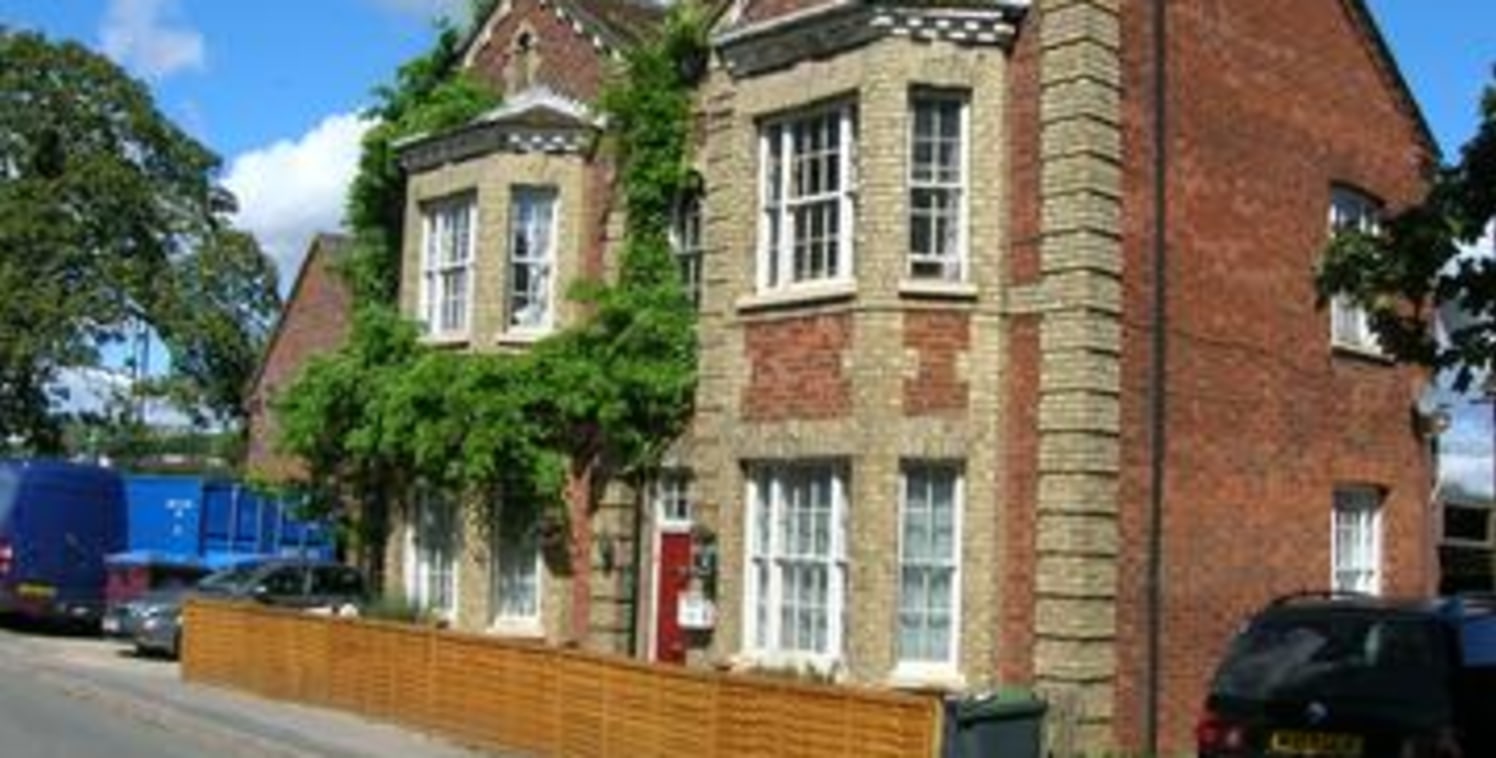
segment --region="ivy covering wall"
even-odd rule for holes
[[[350,268],[357,310],[350,340],[342,350],[313,360],[275,403],[283,449],[306,462],[306,475],[299,484],[326,513],[356,502],[360,539],[369,545],[383,545],[391,506],[417,486],[435,487],[469,502],[493,504],[502,495],[508,514],[527,507],[558,516],[566,514],[566,488],[576,477],[644,483],[690,419],[697,367],[693,308],[684,291],[667,236],[673,205],[687,188],[692,89],[705,59],[705,22],[694,5],[674,7],[657,35],[628,52],[600,101],[609,123],[598,150],[610,151],[618,167],[615,194],[625,214],[625,234],[617,248],[617,280],[583,282],[570,294],[585,305],[583,318],[519,354],[479,354],[430,349],[420,342],[420,328],[395,311],[405,186],[390,144],[401,136],[456,126],[491,108],[498,99],[458,69],[457,35],[448,31],[433,52],[402,67],[393,86],[380,92],[380,125],[370,133],[350,201],[357,250]],[[365,551],[377,573],[380,550]]]

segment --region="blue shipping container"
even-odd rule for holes
[[[23,460],[0,460],[0,610],[34,617],[94,621],[104,608],[105,556],[123,548],[126,540],[125,502],[121,479],[116,472],[95,466],[51,461]]]
[[[197,477],[158,475],[132,475],[125,478],[125,490],[128,507],[128,529],[127,548],[132,551],[149,551],[182,556],[197,556],[202,549],[203,480]]]
[[[330,532],[324,525],[295,519],[292,505],[231,481],[188,476],[157,476],[135,475],[125,478],[130,516],[128,550],[158,552],[172,556],[209,558],[214,565],[229,563],[239,556],[290,555],[330,558],[334,552]]]

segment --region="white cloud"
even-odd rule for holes
[[[235,220],[240,227],[252,232],[279,267],[283,291],[289,287],[312,236],[320,231],[335,231],[341,227],[347,190],[357,168],[362,137],[371,124],[356,114],[340,114],[327,117],[300,138],[282,140],[238,156],[230,163],[224,184],[239,200],[239,211]]]
[[[170,24],[179,14],[178,0],[110,0],[100,30],[102,48],[111,58],[149,78],[158,80],[178,71],[203,68],[206,61],[206,47],[202,36],[198,31],[180,23]]]

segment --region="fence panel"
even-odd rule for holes
[[[772,756],[787,758],[931,756],[937,752],[941,713],[934,698],[787,682],[646,664],[634,660],[389,623],[291,613],[258,606],[194,601],[185,608],[182,668],[184,679],[247,690],[272,697],[338,708],[423,729],[468,743],[549,756],[686,756],[693,758]]]

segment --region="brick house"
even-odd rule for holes
[[[1420,115],[1361,0],[1167,2],[1167,131],[1157,143],[1151,4],[1110,0],[997,0],[967,3],[741,0],[721,9],[713,31],[714,60],[697,98],[699,196],[681,199],[676,242],[700,312],[701,372],[696,415],[638,524],[622,493],[574,526],[573,547],[593,568],[570,577],[547,570],[525,525],[486,526],[437,496],[417,497],[387,555],[395,587],[466,626],[718,667],[814,670],[844,682],[901,687],[975,689],[1002,683],[1033,684],[1054,703],[1058,736],[1071,745],[1141,747],[1154,727],[1166,749],[1186,747],[1211,666],[1243,614],[1278,592],[1328,586],[1394,594],[1428,591],[1436,580],[1428,453],[1413,411],[1425,377],[1384,360],[1352,305],[1316,306],[1311,271],[1333,225],[1364,224],[1418,197],[1436,150]],[[507,91],[505,105],[468,126],[403,146],[410,182],[401,305],[440,343],[471,350],[516,350],[575,317],[559,294],[575,277],[606,275],[616,218],[607,159],[592,139],[604,126],[589,106],[616,52],[642,36],[658,12],[619,0],[507,0],[474,33],[465,61]],[[1158,218],[1166,241],[1167,298],[1154,307]],[[1150,585],[1149,546],[1158,538],[1158,584]],[[1149,666],[1150,618],[1164,653]],[[1161,383],[1151,373],[1157,344],[1164,345]]]
[[[349,242],[345,236],[322,233],[311,241],[278,320],[270,336],[248,396],[248,432],[247,471],[256,478],[274,481],[286,480],[300,473],[295,460],[277,452],[275,448],[276,431],[270,404],[275,393],[293,382],[297,372],[314,356],[336,350],[347,338],[352,316],[351,292],[337,269]]]

